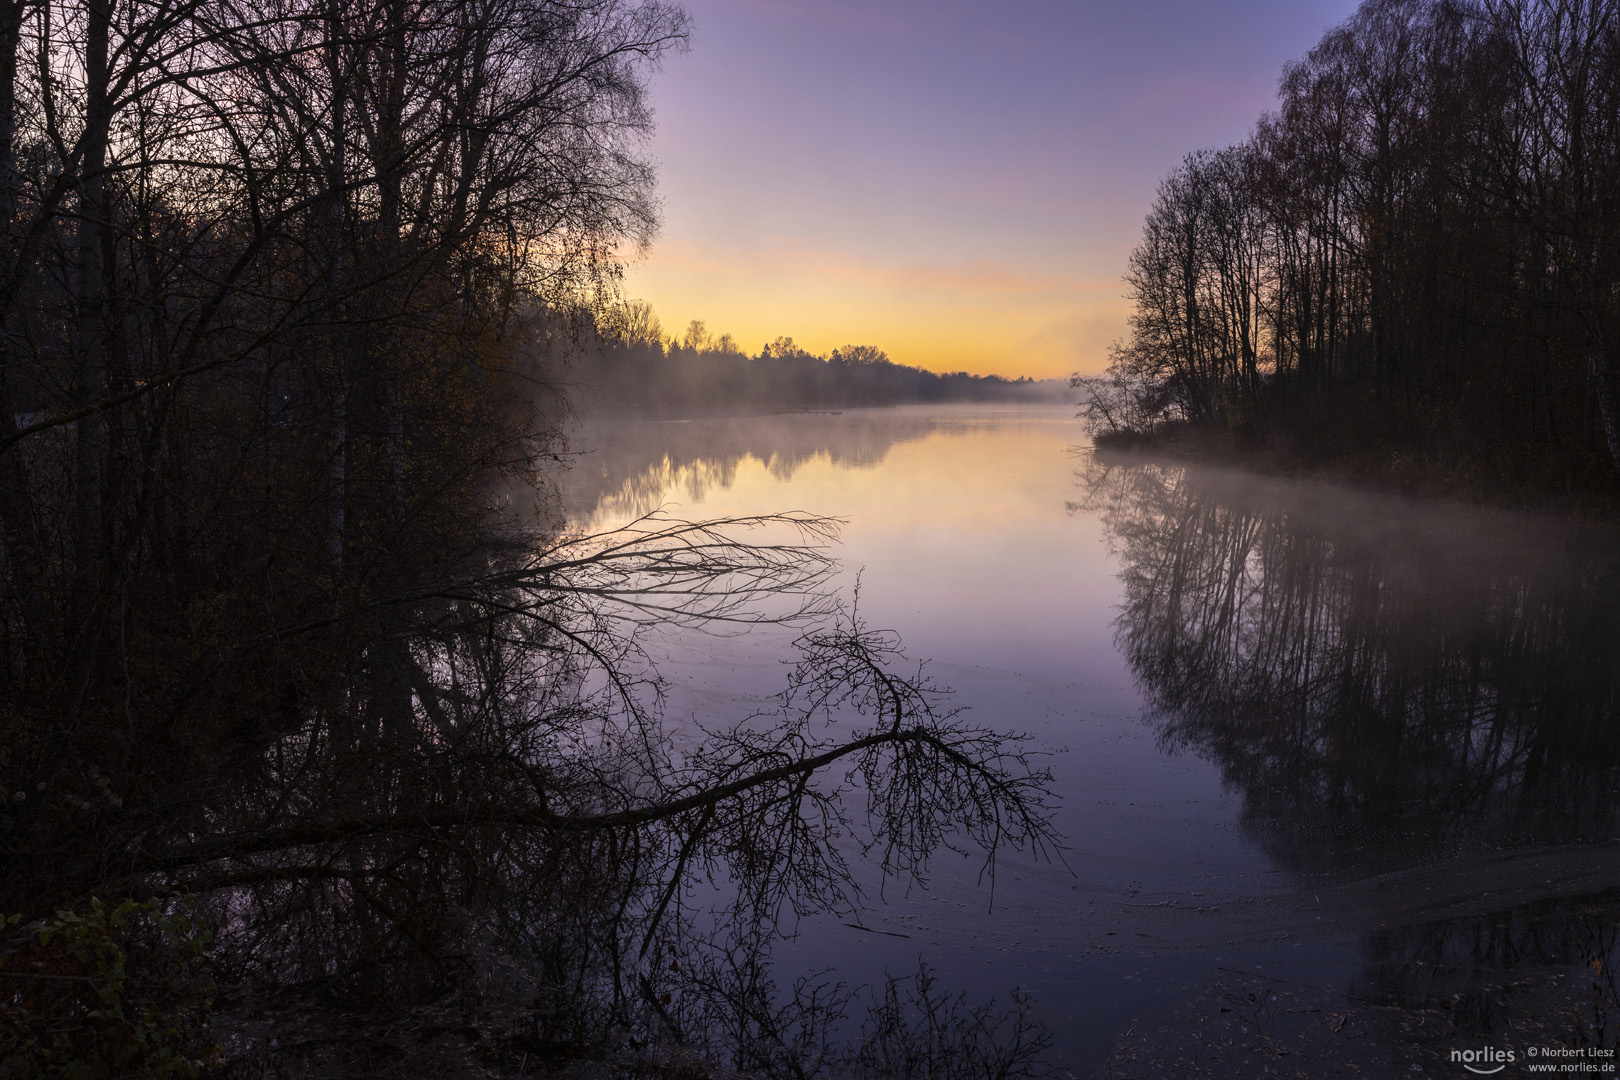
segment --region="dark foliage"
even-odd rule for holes
[[[0,3],[0,754],[0,912],[13,916],[2,978],[63,987],[4,990],[5,1067],[142,1075],[210,1068],[214,1040],[237,1073],[472,1074],[669,1041],[667,954],[718,934],[758,941],[784,905],[839,904],[850,895],[834,830],[866,830],[896,872],[913,872],[944,837],[1043,843],[1042,782],[1013,741],[963,726],[871,635],[854,625],[805,639],[809,654],[776,723],[721,730],[694,752],[660,726],[658,680],[636,651],[640,625],[727,621],[820,614],[831,524],[799,515],[701,524],[653,518],[606,537],[564,533],[546,495],[562,406],[544,378],[629,247],[652,229],[645,92],[649,69],[686,39],[685,14],[655,1],[445,0],[344,3],[117,0],[109,4]],[[223,994],[212,1034],[192,971],[203,929],[213,931],[207,963]],[[689,910],[698,874],[727,885],[718,915]],[[436,1032],[413,1057],[386,1035],[398,1023]],[[90,1014],[90,999],[126,1001],[133,1029]],[[826,722],[832,706],[865,728],[833,739]],[[846,791],[820,774],[833,763],[861,778]],[[66,927],[84,941],[61,956]]]
[[[711,341],[701,323],[694,323],[683,341],[660,341],[653,316],[632,306],[630,315],[615,311],[602,324],[603,341],[586,353],[577,374],[585,406],[652,408],[656,409],[787,410],[891,405],[914,402],[1059,400],[1063,389],[1060,383],[955,373],[941,374],[892,362],[883,351],[872,346],[846,345],[823,357],[799,348],[790,337],[778,338],[750,358],[726,334]],[[646,333],[646,320],[652,319],[653,332]]]
[[[1163,182],[1126,276],[1137,311],[1106,376],[1087,380],[1090,424],[1098,431],[1147,431],[1178,420],[1286,443],[1308,456],[1419,458],[1469,483],[1614,490],[1620,469],[1620,406],[1616,399],[1614,348],[1620,337],[1620,7],[1611,0],[1370,0],[1283,74],[1280,105],[1241,146],[1192,154]]]

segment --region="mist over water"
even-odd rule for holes
[[[1126,457],[1096,462],[1084,472],[1090,495],[1078,506],[1103,514],[1120,557],[1125,596],[1116,641],[1149,700],[1164,743],[1219,762],[1227,783],[1244,794],[1244,828],[1277,862],[1298,870],[1347,871],[1400,856],[1533,844],[1608,841],[1616,835],[1620,730],[1612,724],[1620,682],[1620,560],[1610,531],[1252,479],[1241,474],[1145,464]]]
[[[570,436],[578,450],[563,480],[563,499],[578,524],[589,528],[600,522],[620,522],[646,514],[670,502],[702,504],[712,492],[733,488],[743,461],[752,459],[782,483],[790,483],[800,467],[820,457],[836,468],[865,468],[879,465],[893,445],[923,438],[948,422],[929,412],[862,409],[701,418],[677,416],[586,418]]]
[[[747,418],[588,421],[572,440],[579,454],[563,498],[579,528],[603,529],[658,508],[687,519],[798,510],[844,518],[842,587],[872,627],[892,629],[980,725],[1029,733],[1055,774],[1066,866],[1004,852],[991,887],[981,860],[942,852],[925,887],[873,881],[861,916],[809,919],[777,953],[783,977],[831,967],[852,984],[912,970],[922,955],[950,982],[983,997],[1020,985],[1034,992],[1057,1036],[1059,1061],[1081,1076],[1102,1064],[1128,1029],[1174,1028],[1174,1014],[1235,968],[1322,995],[1447,1006],[1459,1032],[1489,1032],[1504,1016],[1483,988],[1519,972],[1582,965],[1613,947],[1619,801],[1620,559],[1613,532],[1125,456],[1093,455],[1065,407],[938,406]],[[669,681],[675,722],[740,720],[779,691],[795,630],[768,626],[737,636],[659,634],[645,642]]]

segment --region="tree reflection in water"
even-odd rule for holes
[[[1208,758],[1242,799],[1242,826],[1279,865],[1326,884],[1359,880],[1361,894],[1395,889],[1379,873],[1400,866],[1399,879],[1454,856],[1582,844],[1600,861],[1612,855],[1620,762],[1616,706],[1620,680],[1620,550],[1612,530],[1431,505],[1126,456],[1097,454],[1082,470],[1083,510],[1101,513],[1121,564],[1122,594],[1114,639],[1141,686],[1163,746]],[[1446,873],[1444,864],[1425,879],[1448,900],[1362,912],[1360,994],[1390,1008],[1442,1010],[1452,1033],[1543,1029],[1556,1038],[1612,1044],[1620,998],[1607,974],[1615,957],[1616,895],[1526,881],[1515,902]],[[1574,966],[1597,974],[1569,987],[1556,1011],[1511,1000],[1526,973]]]
[[[1098,458],[1085,471],[1088,505],[1101,510],[1122,561],[1124,596],[1115,638],[1156,715],[1163,743],[1210,757],[1244,798],[1244,823],[1277,860],[1296,869],[1349,868],[1359,854],[1415,845],[1509,845],[1606,839],[1614,835],[1620,732],[1613,723],[1620,680],[1620,556],[1610,532],[1408,504],[1398,500],[1247,480],[1236,474]]]
[[[896,444],[919,440],[952,423],[925,411],[899,412],[866,410],[710,417],[697,419],[621,416],[585,419],[574,442],[593,449],[576,455],[562,482],[562,501],[572,514],[589,516],[590,525],[635,518],[657,509],[674,496],[698,504],[714,489],[730,489],[742,462],[750,456],[763,464],[774,478],[786,481],[803,465],[821,456],[846,469],[879,465]]]
[[[1423,1009],[1444,1002],[1458,1031],[1489,1035],[1508,1028],[1516,993],[1540,991],[1537,971],[1577,968],[1593,972],[1592,984],[1563,995],[1563,1014],[1548,1018],[1564,1026],[1564,1035],[1589,1045],[1613,1042],[1617,985],[1611,966],[1620,929],[1620,888],[1592,894],[1544,898],[1470,916],[1432,921],[1374,932],[1363,938],[1364,978],[1377,1002],[1409,1009]]]

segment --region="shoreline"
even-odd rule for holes
[[[1091,437],[1097,454],[1166,458],[1177,462],[1242,468],[1258,474],[1300,481],[1330,483],[1372,493],[1392,495],[1599,524],[1620,523],[1620,481],[1605,490],[1571,485],[1558,491],[1549,484],[1537,485],[1535,476],[1489,477],[1465,462],[1441,461],[1416,453],[1370,445],[1355,454],[1305,454],[1281,432],[1252,436],[1178,422],[1148,433],[1106,432]]]

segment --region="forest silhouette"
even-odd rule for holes
[[[1279,105],[1237,146],[1193,152],[1162,182],[1125,278],[1135,313],[1105,375],[1087,379],[1089,423],[1105,442],[1184,430],[1236,433],[1240,442],[1309,458],[1360,461],[1387,475],[1414,469],[1442,476],[1456,490],[1615,491],[1620,483],[1620,413],[1614,367],[1620,332],[1620,12],[1613,3],[1578,0],[1370,0],[1282,74]]]
[[[562,361],[614,305],[618,269],[654,230],[647,79],[688,37],[687,15],[661,2],[512,0],[116,2],[0,5],[0,974],[0,1075],[62,1077],[535,1075],[590,1061],[621,1074],[687,1076],[725,1060],[763,1075],[880,1075],[954,1067],[1018,1076],[1043,1044],[1021,1003],[1005,1014],[949,996],[923,971],[865,995],[836,986],[775,989],[767,963],[780,918],[853,904],[848,837],[889,875],[915,877],[940,843],[1047,845],[1046,782],[1019,742],[962,723],[885,636],[839,614],[826,586],[837,523],[796,513],[709,523],[652,515],[608,536],[566,531],[546,496],[564,462]],[[660,679],[636,644],[641,628],[769,619],[801,626],[800,651],[771,724],[716,726],[697,750],[679,747],[663,723]],[[837,1022],[864,1000],[872,1010],[858,1031]]]
[[[578,386],[576,397],[584,411],[599,408],[725,411],[792,410],[968,401],[993,402],[1029,402],[1063,400],[1068,396],[1062,381],[936,372],[893,362],[884,351],[872,345],[846,345],[826,355],[814,354],[796,344],[791,337],[778,337],[750,357],[729,334],[711,335],[702,321],[693,320],[681,338],[664,339],[660,322],[647,304],[633,302],[617,306],[592,323],[579,362],[564,369],[564,377]]]

